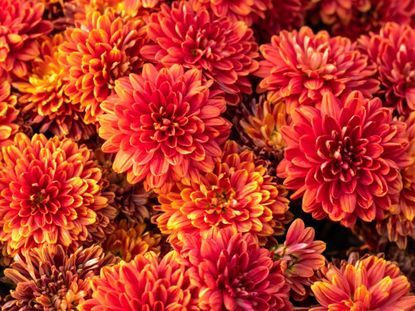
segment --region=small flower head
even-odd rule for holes
[[[343,263],[339,269],[333,265],[329,265],[324,274],[322,279],[314,283],[311,288],[320,306],[310,309],[311,311],[346,310],[399,310],[408,311],[413,310],[415,303],[415,296],[410,294],[410,285],[406,277],[402,275],[399,268],[395,264],[375,256],[370,256],[366,258],[358,260],[355,264]]]

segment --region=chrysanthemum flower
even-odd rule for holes
[[[123,219],[119,223],[116,230],[104,241],[103,246],[104,249],[118,256],[123,260],[130,261],[137,255],[151,251],[157,254],[160,254],[160,245],[161,235],[150,231],[146,231],[146,223],[141,223],[131,226],[128,222]]]
[[[17,103],[16,96],[11,94],[11,87],[10,78],[8,74],[5,70],[0,67],[0,147],[6,144],[11,141],[18,130],[19,126],[15,123],[19,112],[15,109],[16,101]]]
[[[214,87],[224,91],[230,104],[238,104],[240,94],[251,94],[251,84],[248,78],[249,74],[258,69],[258,63],[254,60],[258,55],[257,51],[258,47],[254,39],[252,30],[242,21],[233,21],[225,17],[219,18],[214,17],[204,8],[194,11],[188,3],[182,1],[173,3],[171,7],[163,4],[160,11],[151,15],[148,24],[148,36],[153,43],[141,48],[142,55],[149,60],[159,62],[165,66],[171,66],[175,64],[181,64],[187,68],[197,68],[201,70],[206,78],[215,82]]]
[[[408,157],[406,153],[408,146],[405,123],[393,120],[391,109],[382,107],[381,101],[377,98],[371,100],[365,99],[360,92],[353,92],[341,100],[328,93],[324,94],[320,109],[307,106],[300,107],[293,113],[291,126],[283,127],[282,132],[287,145],[285,157],[279,168],[282,177],[287,177],[284,182],[287,188],[297,190],[291,197],[295,199],[303,196],[303,210],[312,214],[314,218],[321,219],[327,216],[334,221],[339,221],[346,226],[354,225],[357,217],[367,222],[383,218],[384,214],[397,200],[403,185],[399,169],[408,165]]]
[[[100,247],[96,245],[89,248],[79,248],[73,253],[68,254],[64,248],[60,245],[43,245],[42,247],[29,250],[22,255],[17,255],[14,262],[9,268],[5,270],[5,276],[16,285],[15,289],[11,291],[11,297],[3,306],[3,311],[40,310],[76,310],[77,306],[91,295],[91,290],[89,284],[89,278],[98,275],[102,267],[116,263],[116,259],[110,255],[106,255]]]
[[[79,309],[83,311],[88,311],[97,310],[106,311],[123,310],[127,311],[144,310],[198,310],[197,305],[197,288],[190,284],[190,279],[189,274],[185,266],[179,263],[177,257],[177,253],[173,251],[164,256],[160,261],[154,253],[147,253],[145,256],[141,255],[136,256],[130,263],[123,262],[112,267],[106,267],[101,270],[100,278],[94,278],[91,282],[92,292],[92,299],[87,300]]]
[[[48,34],[53,28],[51,23],[42,19],[42,15],[44,10],[44,4],[31,0],[21,0],[17,1],[9,0],[0,0],[0,26],[0,67],[16,76],[21,77],[25,76],[28,71],[28,63],[39,55],[39,49],[37,39],[42,36]]]
[[[167,189],[177,181],[185,179],[197,179],[200,173],[209,171],[213,168],[215,159],[221,155],[221,146],[225,141],[229,133],[230,123],[219,115],[225,110],[226,104],[224,98],[208,90],[211,83],[203,81],[201,72],[197,69],[185,71],[182,66],[176,65],[158,70],[152,64],[145,64],[141,75],[132,74],[128,77],[117,80],[115,86],[115,94],[102,104],[102,109],[106,112],[100,119],[99,135],[106,140],[102,147],[103,152],[116,153],[113,165],[114,172],[126,172],[129,183],[135,183],[144,179],[148,188],[160,188]]]
[[[255,74],[263,79],[257,88],[261,92],[268,91],[270,101],[286,101],[288,113],[297,105],[319,105],[324,92],[330,91],[337,96],[348,93],[354,90],[360,90],[366,97],[371,95],[378,89],[378,81],[372,77],[376,73],[375,66],[368,64],[368,57],[357,50],[354,44],[349,39],[341,37],[330,37],[327,32],[321,31],[316,34],[308,27],[303,27],[298,31],[283,31],[277,36],[273,36],[270,44],[264,44],[260,48],[264,59],[260,63],[260,68]]]
[[[379,34],[371,34],[371,36],[364,36],[359,40],[363,50],[367,51],[371,60],[378,67],[379,79],[381,82],[381,92],[385,94],[386,100],[385,104],[389,106],[396,107],[400,114],[406,115],[415,110],[415,30],[407,25],[402,25],[394,23],[388,23],[382,27]]]
[[[282,138],[281,130],[282,126],[287,125],[289,117],[286,112],[286,107],[284,102],[272,103],[261,96],[258,102],[252,100],[248,105],[247,109],[243,108],[243,116],[237,119],[242,131],[240,134],[250,142],[254,150],[261,154],[273,154],[278,156],[282,153],[285,146],[285,142]]]
[[[410,285],[406,277],[402,275],[398,267],[394,264],[381,258],[374,256],[370,256],[364,259],[358,260],[355,264],[343,263],[340,269],[330,264],[324,275],[322,280],[315,282],[311,287],[314,294],[320,306],[310,309],[310,311],[341,310],[399,310],[408,311],[413,310],[415,303],[415,296],[410,294]]]
[[[355,39],[360,35],[369,33],[369,31],[378,31],[386,22],[395,22],[401,25],[410,24],[415,14],[415,0],[401,0],[397,1],[383,0],[321,0],[313,13],[319,14],[323,23],[331,27],[331,33],[342,35]]]
[[[179,189],[175,189],[159,196],[160,206],[155,208],[163,213],[154,217],[162,233],[170,234],[170,241],[174,244],[182,240],[185,235],[202,231],[206,231],[214,227],[221,228],[231,226],[236,227],[238,232],[250,232],[261,237],[284,233],[284,224],[290,220],[290,214],[288,210],[288,202],[285,189],[278,185],[267,173],[266,168],[261,165],[255,165],[253,152],[247,149],[241,150],[235,142],[229,140],[224,147],[222,158],[216,165],[213,171],[201,176],[200,181],[192,181],[189,186],[179,185]]]
[[[229,227],[224,229],[216,229],[205,232],[202,236],[190,235],[186,236],[182,254],[187,259],[190,266],[189,273],[192,281],[199,289],[199,309],[216,311],[225,310],[264,310],[294,310],[289,300],[289,287],[284,277],[279,260],[274,262],[269,251],[259,247],[255,236],[248,234],[243,235],[237,232],[235,228]]]
[[[66,41],[59,47],[60,55],[59,59],[67,76],[65,91],[74,103],[79,103],[85,112],[85,122],[95,124],[97,116],[101,114],[100,104],[110,95],[116,79],[127,75],[131,72],[136,72],[142,66],[142,60],[138,51],[145,39],[145,32],[142,20],[119,16],[113,9],[108,9],[102,14],[95,11],[87,14],[86,20],[74,28],[66,29]]]
[[[272,7],[272,0],[259,0],[255,1],[247,0],[240,0],[236,1],[228,0],[190,0],[189,2],[191,3],[194,10],[197,11],[204,7],[213,12],[216,17],[228,17],[233,20],[238,21],[244,21],[249,27],[254,22],[260,18],[265,18],[265,12]]]
[[[15,136],[14,145],[2,147],[2,158],[0,169],[0,241],[7,244],[7,251],[12,255],[19,251],[44,244],[60,244],[64,246],[74,245],[91,238],[91,235],[103,236],[103,231],[116,216],[116,211],[108,205],[107,198],[102,196],[100,183],[101,171],[94,163],[90,151],[84,146],[80,146],[68,139],[60,140],[56,137],[49,140],[43,135],[34,135],[30,140],[25,134],[19,133]]]
[[[284,270],[285,275],[293,293],[293,297],[298,300],[301,300],[307,297],[310,285],[312,284],[315,279],[315,272],[317,271],[325,265],[325,258],[322,254],[325,249],[325,243],[322,241],[314,240],[315,232],[312,227],[305,227],[304,222],[300,219],[296,219],[289,227],[284,244],[278,247],[275,251],[275,256],[281,259],[286,268]]]
[[[409,156],[410,161],[406,167],[401,170],[403,186],[399,196],[398,204],[388,212],[385,219],[378,222],[377,227],[379,234],[387,237],[389,241],[396,242],[399,247],[403,249],[407,247],[407,237],[415,238],[415,167],[415,112],[412,112],[406,121],[407,127],[406,133],[407,133],[409,141],[409,147],[407,152]]]
[[[83,113],[80,112],[80,105],[72,102],[64,91],[64,78],[66,74],[57,60],[58,56],[58,46],[63,40],[62,35],[58,34],[51,39],[47,38],[41,42],[40,49],[40,57],[34,59],[32,63],[32,70],[26,82],[18,82],[13,84],[22,94],[19,98],[19,103],[24,117],[29,125],[40,125],[40,133],[49,132],[53,135],[61,137],[69,137],[76,140],[87,139],[96,133],[94,125],[86,125],[83,120]]]

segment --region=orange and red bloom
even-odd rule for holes
[[[170,241],[173,245],[182,241],[186,235],[194,233],[207,231],[214,227],[221,228],[232,226],[242,233],[249,232],[260,237],[265,237],[284,233],[284,224],[290,220],[290,214],[288,210],[288,202],[285,189],[276,183],[267,173],[266,168],[261,165],[255,165],[254,153],[247,149],[243,150],[233,141],[228,141],[224,147],[222,159],[217,162],[213,171],[202,175],[199,181],[192,181],[190,185],[179,185],[171,191],[159,196],[160,206],[156,209],[163,212],[155,218],[162,233],[169,234]]]
[[[289,287],[286,281],[281,268],[281,262],[273,260],[270,253],[267,249],[258,247],[258,241],[253,235],[247,234],[243,235],[234,228],[230,227],[223,229],[213,229],[201,235],[187,235],[181,254],[188,260],[190,278],[191,282],[199,288],[198,304],[199,310],[240,310],[294,310],[289,300]]]
[[[353,92],[342,100],[329,93],[325,93],[319,109],[303,105],[292,113],[292,124],[281,129],[287,145],[285,157],[279,168],[281,177],[286,177],[284,184],[289,189],[295,190],[291,197],[293,199],[303,197],[303,210],[312,214],[314,218],[321,219],[327,216],[334,221],[339,221],[346,226],[352,226],[358,218],[367,222],[383,218],[385,212],[397,201],[403,186],[400,171],[409,161],[407,154],[408,142],[405,123],[392,119],[392,110],[383,107],[379,98],[365,99],[361,92]]]
[[[272,101],[285,101],[287,106],[287,112],[291,111],[293,107],[300,105],[309,105],[319,107],[323,94],[328,91],[332,92],[336,97],[358,89],[366,96],[371,96],[378,88],[378,82],[374,77],[376,70],[374,66],[368,64],[368,56],[361,53],[349,39],[341,37],[332,37],[325,31],[321,31],[315,34],[309,27],[303,27],[298,31],[281,31],[278,36],[273,36],[270,44],[264,44],[260,48],[263,58],[260,62],[259,70],[255,74],[262,78],[257,90],[261,92],[268,91],[268,98]]]
[[[197,305],[197,288],[191,282],[188,270],[183,264],[179,263],[177,252],[172,251],[159,260],[155,254],[150,252],[144,256],[140,255],[136,256],[130,263],[123,262],[112,267],[105,267],[101,270],[100,277],[95,277],[91,282],[92,294],[92,298],[86,301],[78,310],[89,311],[99,310],[104,311],[123,310],[127,311],[144,310],[198,310]]]
[[[11,295],[3,306],[2,310],[9,311],[34,310],[76,310],[79,305],[91,296],[91,289],[89,283],[89,279],[94,276],[98,275],[102,267],[114,265],[117,261],[113,256],[105,254],[101,248],[97,245],[86,248],[78,248],[72,253],[68,253],[67,250],[60,245],[43,245],[43,246],[26,251],[21,255],[17,255],[14,262],[5,271],[6,278],[16,285],[15,289],[11,291]]]
[[[163,4],[160,11],[151,15],[148,22],[148,37],[152,42],[141,49],[141,53],[146,59],[157,62],[169,67],[176,64],[180,64],[187,68],[196,68],[201,70],[206,79],[214,81],[214,88],[222,90],[226,95],[227,101],[231,104],[238,104],[241,94],[250,94],[252,90],[248,75],[257,70],[258,64],[255,59],[258,55],[258,47],[254,40],[253,32],[243,21],[233,21],[224,17],[216,18],[205,9],[201,8],[196,11],[192,9],[191,5],[185,2],[174,2],[171,7]]]
[[[415,110],[415,52],[414,48],[415,42],[415,30],[408,25],[402,25],[394,23],[388,23],[381,28],[379,34],[373,34],[369,37],[364,35],[359,41],[363,50],[367,51],[371,61],[376,65],[381,85],[380,93],[385,96],[386,100],[385,104],[392,107],[396,108],[399,113],[407,116],[410,112]]]
[[[59,48],[60,55],[59,60],[66,74],[65,85],[65,92],[74,103],[79,103],[85,114],[85,123],[97,123],[97,118],[102,112],[100,105],[111,93],[116,79],[127,75],[132,72],[136,72],[142,67],[142,59],[138,51],[145,39],[144,25],[142,19],[132,19],[122,16],[114,10],[109,8],[102,13],[95,11],[88,13],[85,21],[80,22],[76,28],[68,28],[65,33],[65,40]]]
[[[31,0],[22,0],[18,1],[8,0],[1,0],[0,5],[1,9],[0,16],[0,67],[16,77],[24,77],[28,71],[29,62],[39,55],[39,47],[38,38],[51,32],[53,27],[51,23],[42,19],[42,15],[44,11],[44,4]]]
[[[333,265],[329,265],[320,281],[315,282],[311,287],[314,294],[320,306],[309,309],[312,311],[345,310],[399,310],[408,311],[412,310],[415,305],[415,296],[410,293],[410,285],[406,277],[402,275],[399,269],[395,264],[375,256],[371,256],[359,260],[353,264],[344,262],[339,269]]]
[[[41,55],[33,60],[31,72],[29,74],[27,82],[17,82],[12,85],[22,93],[19,99],[19,104],[23,117],[27,123],[34,126],[41,125],[39,131],[43,133],[47,132],[60,137],[69,137],[75,140],[87,139],[95,134],[95,128],[91,125],[86,125],[83,120],[84,114],[80,112],[81,108],[79,103],[73,103],[64,90],[65,81],[65,73],[62,65],[58,63],[58,46],[63,42],[63,37],[60,33],[51,38],[47,38],[40,42],[40,49]]]
[[[315,274],[317,271],[325,266],[325,258],[322,254],[325,249],[325,244],[323,241],[315,240],[315,230],[311,227],[305,227],[304,222],[300,219],[296,219],[289,227],[284,243],[275,250],[274,255],[282,261],[285,267],[284,273],[291,288],[293,297],[297,300],[301,300],[306,298],[308,294],[310,286],[316,278]]]
[[[41,134],[35,134],[31,139],[24,134],[20,133],[15,136],[14,145],[6,146],[1,149],[2,157],[0,169],[0,241],[6,244],[8,253],[13,255],[20,251],[45,244],[59,244],[66,247],[76,245],[84,241],[93,239],[91,235],[97,234],[109,225],[109,221],[116,216],[116,211],[108,207],[108,199],[101,195],[101,171],[94,163],[91,152],[84,146],[79,146],[74,142],[68,139],[61,140],[56,137],[49,140]]]
[[[11,142],[14,136],[17,132],[19,128],[16,121],[19,111],[15,108],[17,100],[16,95],[11,93],[11,83],[10,78],[8,74],[5,70],[0,67],[0,147]]]
[[[132,74],[128,77],[117,80],[115,86],[115,94],[101,105],[105,113],[100,119],[100,125],[99,134],[105,141],[102,147],[103,152],[116,153],[112,168],[117,172],[126,172],[129,183],[135,183],[144,179],[148,188],[163,188],[165,192],[178,181],[189,180],[198,180],[201,172],[207,172],[213,168],[215,160],[220,157],[222,145],[227,138],[231,124],[219,115],[225,111],[226,102],[223,97],[217,92],[209,90],[211,82],[203,80],[201,72],[196,69],[185,70],[182,66],[177,65],[159,70],[151,64],[145,64],[141,75]]]

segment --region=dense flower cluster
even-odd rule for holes
[[[415,94],[415,0],[0,0],[0,311],[117,311],[198,311],[303,311],[411,311],[415,310]]]

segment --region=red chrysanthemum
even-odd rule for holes
[[[284,182],[288,189],[297,190],[291,197],[295,199],[303,196],[303,210],[311,213],[317,220],[327,216],[334,221],[339,221],[346,226],[352,226],[358,218],[370,222],[376,218],[381,219],[386,211],[395,203],[402,188],[402,182],[399,170],[408,163],[408,157],[406,153],[408,142],[405,123],[393,120],[391,109],[382,107],[381,101],[377,98],[371,100],[365,99],[360,92],[353,92],[341,100],[329,93],[324,94],[320,110],[314,107],[302,106],[292,113],[292,124],[282,129],[283,137],[286,141],[285,158],[279,168],[282,177],[287,177]]]
[[[344,262],[339,269],[333,265],[329,265],[324,274],[322,280],[314,283],[311,288],[320,306],[312,308],[309,311],[348,310],[396,310],[409,311],[414,310],[415,304],[415,297],[409,293],[410,289],[410,285],[407,279],[395,264],[375,256],[369,256],[369,257],[359,260],[354,264]]]
[[[11,94],[11,83],[10,78],[8,74],[5,70],[0,67],[0,147],[11,142],[19,127],[16,123],[16,119],[19,112],[15,109],[16,101],[17,103],[16,96]]]
[[[233,20],[238,21],[243,21],[249,26],[254,22],[260,18],[265,18],[265,12],[272,7],[272,0],[258,0],[254,1],[250,0],[236,0],[238,1],[230,0],[190,0],[189,2],[191,3],[194,10],[197,11],[204,7],[213,12],[216,17],[228,17]]]
[[[4,311],[53,310],[77,310],[78,305],[91,296],[91,291],[89,283],[89,279],[94,276],[99,275],[101,268],[118,262],[112,255],[106,255],[100,247],[96,245],[89,248],[78,248],[73,253],[69,253],[60,245],[43,245],[42,247],[29,250],[22,255],[17,255],[14,261],[9,268],[5,270],[5,276],[17,286],[11,293],[2,309]]]
[[[87,15],[86,20],[80,23],[77,27],[66,29],[66,41],[59,47],[60,55],[59,59],[66,74],[67,79],[65,91],[74,103],[80,103],[81,107],[85,112],[85,122],[95,124],[97,116],[102,113],[100,105],[111,93],[116,79],[127,75],[131,72],[137,72],[142,64],[142,59],[138,52],[145,39],[145,32],[143,21],[139,19],[124,17],[112,9],[108,9],[102,14],[94,10]]]
[[[159,62],[165,66],[171,66],[175,64],[180,64],[187,68],[197,68],[201,70],[206,78],[215,82],[214,87],[223,90],[230,104],[237,104],[241,94],[251,94],[251,84],[248,78],[249,74],[258,69],[258,63],[254,60],[258,55],[257,51],[258,47],[254,40],[253,33],[243,21],[233,21],[225,17],[219,18],[213,17],[206,9],[202,8],[196,11],[192,9],[190,4],[183,2],[174,2],[171,7],[162,4],[161,11],[150,16],[148,24],[148,36],[154,43],[141,48],[142,55],[149,60]]]
[[[279,260],[274,262],[269,251],[258,246],[258,242],[253,235],[238,233],[235,228],[229,227],[224,229],[216,229],[206,232],[202,236],[190,235],[186,236],[182,254],[188,261],[191,280],[199,289],[199,309],[216,311],[225,310],[241,311],[246,310],[276,311],[293,310],[292,306],[289,300],[289,287],[284,277]]]
[[[9,0],[0,0],[0,67],[16,76],[21,77],[25,76],[28,71],[28,63],[39,55],[38,38],[51,32],[53,27],[50,22],[42,20],[42,16],[44,9],[44,4],[33,0],[21,0],[17,1]]]
[[[1,151],[3,159],[0,164],[0,241],[6,243],[8,253],[12,255],[19,251],[44,244],[60,244],[64,246],[76,245],[96,234],[102,236],[101,232],[116,215],[114,210],[108,206],[107,198],[102,196],[100,183],[101,171],[94,163],[91,152],[84,146],[80,146],[68,139],[60,140],[56,137],[49,140],[43,135],[34,135],[31,140],[24,134],[20,133],[15,136],[14,145],[2,147]]]
[[[386,22],[395,22],[401,25],[410,24],[415,16],[415,0],[401,0],[397,1],[385,0],[321,0],[312,15],[320,15],[322,22],[330,27],[332,33],[349,37],[353,39],[357,38],[360,34],[366,34],[372,31],[378,31]]]
[[[390,241],[396,242],[401,249],[405,249],[407,246],[407,238],[410,237],[415,239],[415,160],[415,112],[412,112],[406,121],[407,125],[407,132],[409,143],[408,154],[410,158],[410,161],[407,166],[403,169],[401,171],[403,186],[402,192],[400,192],[398,204],[394,208],[390,210],[385,219],[377,223],[377,229],[379,234],[388,237],[386,238]]]
[[[257,88],[261,92],[268,91],[270,101],[286,101],[288,112],[298,105],[319,105],[324,92],[330,91],[337,96],[348,93],[354,90],[360,90],[366,97],[371,95],[378,89],[378,82],[372,77],[376,73],[375,66],[368,64],[368,57],[357,50],[354,44],[349,39],[341,37],[330,37],[327,32],[321,31],[316,34],[308,27],[303,27],[298,31],[283,31],[277,36],[273,36],[270,44],[264,44],[260,48],[264,59],[260,63],[260,68],[255,74],[263,79]]]
[[[267,173],[266,168],[261,165],[256,165],[253,152],[247,149],[241,150],[235,142],[229,141],[225,144],[221,161],[217,163],[213,171],[201,176],[200,181],[191,181],[190,186],[178,185],[179,189],[174,189],[167,193],[160,195],[159,200],[161,204],[157,209],[163,213],[155,217],[161,232],[170,235],[170,242],[175,243],[182,241],[184,236],[195,232],[206,231],[214,227],[222,228],[230,226],[236,227],[238,232],[250,232],[261,237],[270,236],[274,234],[282,234],[284,230],[284,224],[290,220],[290,214],[288,210],[288,202],[285,189],[278,185]]]
[[[381,93],[385,93],[386,101],[385,105],[396,107],[400,114],[406,115],[415,110],[415,30],[407,25],[402,25],[394,23],[388,23],[382,27],[379,34],[371,34],[371,36],[363,36],[359,40],[363,50],[367,51],[371,60],[378,67],[379,79],[381,82]]]
[[[325,243],[322,241],[314,240],[315,232],[312,227],[305,227],[304,222],[300,219],[296,219],[289,227],[284,244],[278,247],[275,251],[275,255],[282,260],[285,267],[284,273],[291,288],[293,297],[297,300],[302,300],[306,298],[309,293],[309,288],[315,279],[315,272],[322,268],[325,264],[325,258],[322,254],[325,249]]]
[[[102,269],[99,278],[94,278],[91,283],[92,291],[92,298],[87,301],[78,309],[82,311],[93,311],[97,310],[104,311],[124,310],[125,311],[148,310],[198,310],[197,305],[197,288],[190,284],[190,279],[189,274],[185,266],[179,263],[176,252],[171,252],[166,255],[159,261],[156,255],[150,252],[144,256],[140,255],[136,256],[134,260],[128,263],[123,262],[112,267],[106,267]]]
[[[145,64],[141,75],[132,74],[128,77],[117,80],[115,86],[115,94],[102,104],[102,109],[106,112],[100,119],[99,135],[106,140],[102,147],[103,152],[116,153],[113,165],[113,169],[117,172],[127,172],[128,182],[135,183],[144,179],[148,188],[162,188],[167,191],[176,182],[185,179],[192,179],[197,180],[200,172],[207,172],[213,168],[215,159],[221,156],[221,146],[225,141],[230,131],[230,123],[219,116],[225,109],[226,101],[215,92],[209,92],[210,82],[204,82],[200,71],[196,69],[185,71],[182,66],[176,65],[158,70],[152,64]]]
[[[96,133],[94,125],[86,125],[83,120],[83,113],[81,113],[79,104],[73,103],[64,91],[64,78],[66,74],[57,60],[58,56],[58,46],[63,40],[62,34],[58,34],[51,38],[47,38],[42,41],[40,45],[40,57],[35,58],[32,63],[32,69],[26,82],[17,82],[12,84],[23,94],[18,99],[23,117],[29,125],[40,125],[40,133],[49,132],[60,137],[69,137],[76,140],[87,139]]]

